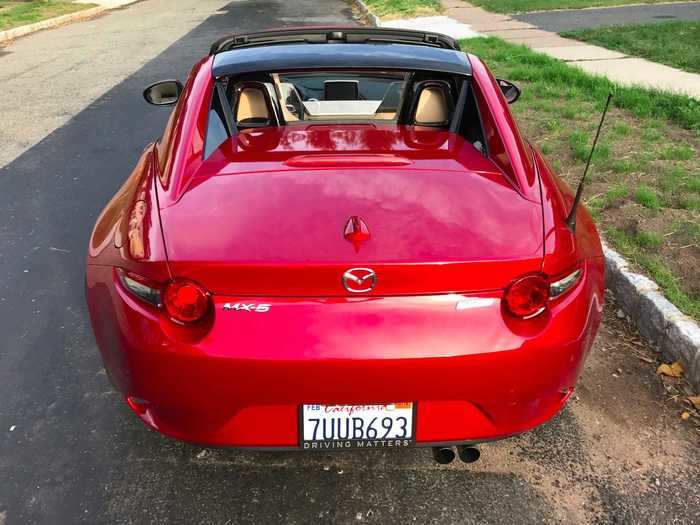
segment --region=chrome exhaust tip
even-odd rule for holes
[[[465,463],[472,463],[477,461],[480,457],[480,449],[475,446],[466,446],[462,445],[457,447],[457,450],[460,460]]]
[[[449,464],[455,459],[456,455],[453,447],[433,447],[432,450],[433,456],[436,462],[440,464]]]

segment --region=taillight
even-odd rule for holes
[[[582,275],[582,269],[578,268],[564,277],[551,282],[545,274],[533,274],[525,276],[515,281],[507,288],[503,297],[503,302],[507,311],[513,315],[525,319],[532,318],[545,311],[548,301],[557,299],[570,290],[578,283]]]
[[[521,278],[513,282],[506,290],[503,299],[505,307],[512,315],[525,319],[533,317],[541,313],[546,309],[546,305],[549,298],[550,283],[546,276],[542,274],[532,274]]]
[[[182,324],[195,323],[204,319],[211,310],[211,298],[210,293],[194,281],[179,278],[171,281],[166,285],[162,293],[163,305],[166,312],[173,321]]]
[[[582,274],[582,269],[577,269],[566,276],[550,284],[550,292],[549,294],[551,299],[557,298],[566,292],[574,286],[579,280]]]
[[[118,267],[117,274],[122,285],[127,291],[138,298],[155,306],[160,306],[161,302],[161,294],[160,289],[157,284],[152,283],[145,278],[122,269]]]

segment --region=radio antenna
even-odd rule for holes
[[[576,225],[576,213],[578,205],[582,195],[583,189],[591,162],[606,115],[613,94],[609,92],[604,108],[599,125],[597,129],[582,177],[577,189],[570,213],[567,217],[566,222],[567,226],[573,231],[575,231]]]

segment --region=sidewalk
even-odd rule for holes
[[[542,30],[533,25],[514,19],[507,15],[489,12],[461,0],[443,0],[444,15],[468,26],[475,31],[485,36],[495,36],[515,44],[524,44],[535,50],[565,61],[590,73],[606,76],[612,80],[624,85],[636,85],[685,94],[700,100],[700,75],[686,72],[667,66],[600,47],[561,37],[557,34]]]

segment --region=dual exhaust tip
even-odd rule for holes
[[[463,463],[472,463],[477,461],[480,457],[480,451],[478,447],[472,446],[461,445],[456,447],[452,447],[446,446],[442,447],[433,447],[432,450],[433,456],[436,462],[440,464],[449,464],[458,456]]]

